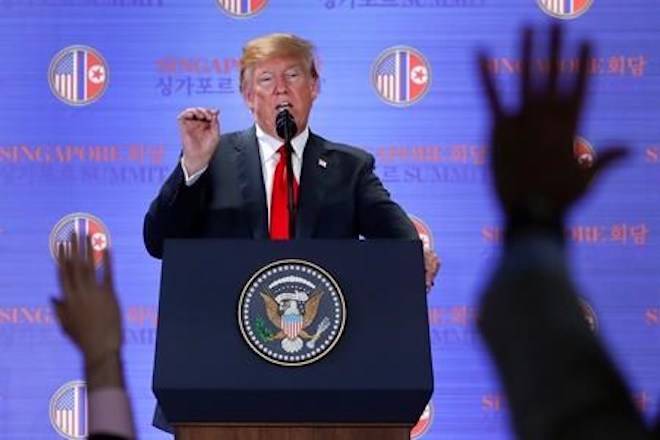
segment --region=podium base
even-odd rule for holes
[[[353,424],[349,425],[335,424],[315,424],[296,425],[274,424],[183,424],[175,426],[175,440],[182,440],[409,440],[412,426],[389,424],[380,425],[372,424]]]

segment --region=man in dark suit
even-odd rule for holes
[[[331,142],[310,132],[308,122],[312,105],[318,93],[319,81],[312,44],[291,34],[271,34],[251,41],[244,47],[240,67],[240,91],[256,123],[251,129],[219,136],[219,111],[205,108],[188,108],[179,117],[183,148],[181,160],[151,205],[144,222],[144,238],[147,250],[153,257],[162,258],[164,238],[200,237],[271,239],[303,238],[355,239],[359,237],[417,239],[415,228],[403,210],[393,201],[374,172],[374,157],[360,149]],[[285,207],[287,173],[282,140],[278,135],[275,125],[276,115],[283,110],[289,111],[299,129],[291,141],[293,153],[291,158],[296,201],[295,236],[289,237],[287,228],[281,228],[288,223],[288,212]],[[439,267],[437,256],[430,250],[425,250],[426,286],[431,286]]]
[[[275,239],[308,238],[330,239],[387,238],[418,240],[418,235],[408,216],[392,199],[374,172],[374,158],[366,152],[350,146],[331,142],[311,132],[308,125],[309,116],[319,88],[319,79],[312,44],[291,34],[272,34],[249,41],[243,49],[240,67],[240,90],[256,124],[249,129],[220,136],[218,111],[204,108],[188,108],[178,116],[183,148],[181,159],[147,212],[144,223],[144,239],[147,250],[153,257],[162,258],[164,239],[201,237],[218,238]],[[276,116],[284,110],[289,111],[298,129],[291,142],[294,204],[296,208],[294,234],[290,237],[287,195],[287,168],[283,141],[276,129]],[[431,286],[439,268],[439,260],[433,251],[426,249],[424,255],[427,290]]]
[[[481,70],[494,121],[491,149],[491,163],[496,193],[506,217],[506,230],[503,252],[493,277],[486,287],[480,310],[480,329],[493,356],[508,399],[514,430],[518,438],[534,440],[615,440],[659,439],[660,433],[647,426],[632,401],[630,391],[583,317],[565,259],[564,219],[567,212],[590,188],[595,176],[625,154],[622,148],[604,149],[592,163],[582,164],[574,157],[573,144],[586,91],[587,73],[591,59],[589,45],[583,44],[580,51],[579,71],[571,87],[560,87],[560,28],[554,27],[551,35],[549,73],[543,74],[532,71],[532,31],[526,30],[523,39],[521,83],[521,109],[517,112],[503,110],[485,58],[481,58]]]

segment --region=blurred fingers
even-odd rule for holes
[[[529,100],[532,88],[531,83],[532,57],[532,52],[533,30],[527,26],[523,31],[521,46],[521,89],[520,91],[521,105],[525,105]]]
[[[75,290],[75,279],[73,275],[73,271],[70,259],[66,254],[65,248],[63,243],[60,243],[58,247],[58,276],[61,288],[64,298],[66,298],[73,294]]]
[[[58,321],[62,329],[69,335],[71,329],[69,320],[66,311],[66,307],[65,302],[57,299],[58,298],[51,297],[51,303]]]
[[[69,294],[74,295],[82,290],[88,290],[95,285],[95,272],[92,243],[90,236],[81,237],[76,234],[72,234],[71,239],[71,246],[72,250],[71,255],[66,264],[67,272],[72,281],[73,288]]]
[[[589,171],[594,175],[595,175],[612,166],[617,162],[625,158],[629,153],[629,149],[625,147],[619,146],[608,148],[600,153],[599,156],[594,165]]]
[[[85,257],[83,261],[85,274],[88,278],[87,282],[94,279],[95,272],[94,251],[92,237],[87,235],[84,240],[85,244]]]
[[[103,252],[103,285],[107,291],[114,293],[114,277],[111,257],[108,247]]]
[[[489,108],[494,119],[500,119],[502,115],[502,108],[495,84],[495,81],[489,67],[489,63],[486,54],[482,52],[478,54],[478,60],[479,72]]]
[[[547,90],[549,97],[555,97],[558,89],[561,48],[561,30],[560,25],[556,24],[551,27],[549,58],[549,70]]]

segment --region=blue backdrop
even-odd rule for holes
[[[219,107],[222,132],[246,128],[252,120],[238,92],[237,63],[242,45],[251,38],[274,31],[294,32],[317,44],[323,86],[311,116],[311,129],[329,139],[361,146],[376,155],[378,173],[395,197],[413,217],[445,263],[428,298],[436,387],[431,405],[413,435],[426,439],[509,439],[506,404],[474,327],[478,291],[496,254],[501,233],[497,210],[488,187],[485,152],[487,118],[474,63],[476,48],[490,47],[492,71],[507,91],[518,78],[517,36],[523,23],[542,25],[563,19],[568,39],[564,70],[575,68],[573,42],[585,36],[599,44],[591,66],[592,94],[581,129],[581,149],[589,154],[624,138],[633,152],[623,165],[607,174],[571,218],[572,263],[595,329],[606,341],[630,383],[635,400],[648,417],[657,412],[660,387],[660,250],[657,233],[660,223],[660,135],[659,2],[648,0],[215,0],[0,0],[0,309],[0,439],[80,438],[87,429],[79,355],[58,329],[48,299],[58,293],[50,244],[75,226],[95,233],[97,247],[110,246],[114,253],[117,283],[125,319],[127,378],[141,439],[167,438],[150,425],[154,403],[151,386],[160,264],[147,255],[141,239],[143,212],[177,161],[180,147],[175,115],[188,106]]]

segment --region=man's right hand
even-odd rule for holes
[[[184,165],[188,174],[191,175],[207,166],[219,143],[220,136],[219,125],[219,110],[196,107],[194,108],[188,108],[179,114],[178,118],[181,134],[183,146],[183,157]]]

